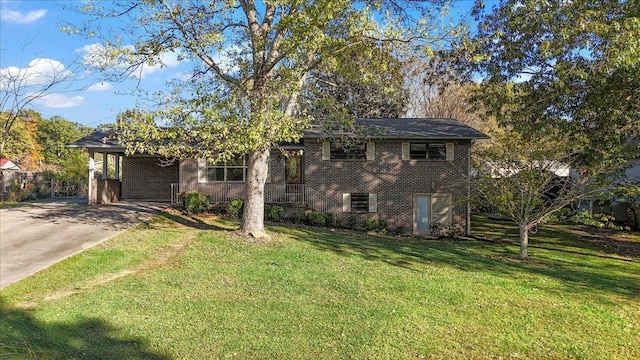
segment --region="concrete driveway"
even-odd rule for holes
[[[155,203],[140,203],[124,202],[109,204],[86,206],[86,199],[80,200],[32,203],[12,208],[0,209],[0,289],[50,266],[61,260],[94,246],[112,237],[121,232],[147,220],[160,211],[167,204]]]

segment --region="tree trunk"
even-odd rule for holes
[[[528,256],[527,252],[528,242],[528,233],[529,227],[525,224],[520,224],[519,226],[520,248],[519,253],[519,257],[521,260],[525,260]]]
[[[264,232],[264,191],[268,170],[268,166],[270,155],[270,147],[265,147],[254,152],[249,155],[248,171],[246,183],[244,207],[241,225],[241,232],[258,237],[266,236]]]

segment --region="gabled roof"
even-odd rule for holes
[[[20,170],[20,168],[10,160],[5,158],[1,158],[0,161],[0,170]]]
[[[381,118],[379,119],[356,119],[356,126],[362,127],[365,133],[363,136],[369,138],[392,139],[423,140],[455,140],[488,139],[488,136],[459,121],[453,119],[433,118]],[[305,137],[310,138],[321,138],[332,134],[318,127],[305,131]]]
[[[101,150],[119,151],[123,151],[125,150],[124,146],[117,141],[114,136],[114,132],[97,131],[90,135],[84,137],[72,143],[67,145],[67,147],[74,148],[81,148]]]

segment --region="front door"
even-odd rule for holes
[[[414,196],[414,233],[419,234],[429,233],[430,217],[430,210],[431,196]]]
[[[302,159],[301,155],[293,155],[286,157],[285,168],[285,177],[286,193],[292,193],[296,194],[301,192],[302,178]]]

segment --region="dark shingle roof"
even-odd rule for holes
[[[115,134],[111,132],[98,131],[90,135],[84,137],[72,143],[67,145],[67,147],[74,148],[79,148],[96,149],[118,151],[124,151],[124,146],[117,141],[113,135]]]
[[[368,137],[386,139],[428,139],[432,140],[459,139],[469,140],[472,139],[488,139],[488,136],[454,119],[430,118],[382,118],[380,119],[357,119],[356,124],[363,127],[366,133],[364,136]],[[329,133],[317,127],[305,131],[305,137],[310,138],[319,138],[327,136]]]

